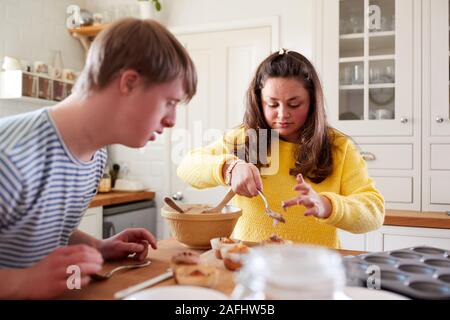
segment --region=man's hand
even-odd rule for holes
[[[137,228],[135,229],[127,229],[112,237],[100,241],[98,248],[105,260],[125,258],[131,254],[135,253],[135,260],[144,260],[147,256],[149,243],[155,250],[157,247],[155,237],[150,232],[143,228]]]
[[[306,216],[314,216],[318,218],[325,219],[330,216],[332,211],[332,207],[331,203],[328,198],[322,196],[315,191],[309,184],[304,181],[303,177],[300,173],[296,178],[298,183],[293,189],[299,192],[299,196],[295,198],[282,202],[282,206],[284,209],[291,206],[298,205],[304,205],[307,209],[304,214]]]
[[[103,260],[99,252],[90,246],[84,245],[74,245],[59,248],[50,253],[49,255],[33,266],[25,269],[17,270],[17,286],[13,295],[19,298],[32,299],[48,299],[55,298],[68,290],[67,284],[67,280],[70,275],[67,272],[68,267],[74,265],[79,266],[81,273],[81,287],[85,286],[90,280],[90,275],[100,271],[102,267]]]

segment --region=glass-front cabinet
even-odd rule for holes
[[[429,34],[430,58],[430,108],[429,112],[430,124],[430,132],[431,136],[443,136],[450,135],[450,92],[449,88],[450,84],[450,65],[449,61],[450,57],[450,0],[428,0],[430,13],[429,26],[430,30]],[[427,43],[428,38],[424,41]]]
[[[405,136],[412,135],[413,113],[413,6],[411,0],[330,0],[324,2],[324,60],[322,75],[328,112],[332,125],[353,136],[377,136],[390,135]]]

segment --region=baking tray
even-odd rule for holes
[[[376,286],[377,282],[373,280],[378,278],[381,289],[395,292],[416,299],[450,299],[450,250],[424,246],[419,246],[390,251],[364,254],[356,256],[344,257],[344,263],[346,270],[348,285],[364,286],[371,285]]]

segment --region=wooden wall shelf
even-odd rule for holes
[[[88,50],[92,41],[98,33],[108,26],[107,24],[100,24],[102,25],[82,26],[84,27],[70,29],[68,30],[73,37],[79,40],[83,47],[87,55]]]

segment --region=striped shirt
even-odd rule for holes
[[[0,119],[0,268],[25,268],[38,262],[56,248],[67,245],[70,235],[77,227],[84,212],[95,194],[106,163],[106,149],[98,150],[89,162],[82,162],[73,156],[64,143],[52,119],[48,109],[44,108],[33,112]]]

